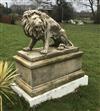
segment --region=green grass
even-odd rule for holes
[[[68,24],[62,26],[66,29],[66,32],[70,39],[74,44],[80,48],[80,50],[84,51],[83,62],[83,68],[86,73],[89,77],[89,85],[85,87],[82,87],[77,90],[77,92],[70,94],[59,99],[54,100],[45,102],[40,105],[37,107],[37,111],[100,111],[100,25],[86,25],[82,26],[72,25],[66,25]],[[29,40],[24,34],[21,27],[19,26],[15,26],[4,24],[0,24],[0,59],[9,60],[11,60],[12,62],[13,58],[12,57],[16,54],[18,50],[20,50],[28,44]],[[21,110],[24,108],[17,108],[18,106],[11,111],[28,111],[26,110]],[[36,45],[38,46],[42,45],[40,43]]]

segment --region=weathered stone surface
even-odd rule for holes
[[[42,49],[40,49],[30,52],[19,51],[18,54],[19,55],[14,56],[14,57],[16,61],[16,67],[18,71],[19,74],[20,72],[20,77],[18,77],[17,82],[19,85],[21,87],[28,93],[32,96],[34,96],[45,92],[56,87],[76,78],[78,78],[84,75],[84,72],[81,70],[82,66],[82,62],[81,57],[83,53],[84,52],[77,50],[79,49],[75,47],[68,49],[59,51],[51,48],[49,53],[46,55],[44,55],[40,54],[40,50],[39,52],[37,51]]]
[[[38,95],[34,97],[28,96],[30,95],[26,93],[23,89],[19,87],[20,86],[15,83],[12,84],[11,87],[20,97],[22,97],[29,103],[30,107],[33,107],[40,104],[45,101],[53,99],[60,98],[64,96],[74,92],[77,88],[81,86],[85,86],[88,85],[88,76],[87,75],[83,75],[85,76],[76,79],[64,84],[59,86],[59,87],[53,89],[45,92],[45,93]]]
[[[72,52],[76,52],[80,49],[77,47],[69,47],[67,50],[67,48],[63,50],[57,50],[56,48],[50,47],[49,52],[46,54],[41,54],[40,51],[44,49],[42,48],[38,48],[32,49],[34,50],[29,52],[25,51],[21,50],[22,51],[18,51],[17,55],[18,55],[26,59],[27,60],[32,61],[32,62],[41,60],[51,58],[57,56],[64,55],[62,54],[67,54],[71,52],[72,54]]]
[[[73,43],[68,39],[65,31],[56,21],[45,13],[38,10],[28,10],[24,12],[22,19],[22,25],[24,29],[25,35],[31,38],[31,41],[27,48],[22,49],[25,51],[32,51],[32,50],[37,42],[37,41],[42,40],[43,42],[43,50],[41,50],[42,55],[43,54],[47,54],[50,46],[57,47],[59,48],[57,49],[63,49],[70,47],[74,47]],[[50,44],[50,40],[51,38],[53,42],[51,46]]]
[[[84,76],[84,71],[80,70],[78,71],[76,71],[67,75],[60,77],[56,79],[50,80],[52,81],[45,82],[39,85],[33,87],[25,82],[22,78],[19,77],[16,82],[17,82],[19,86],[23,89],[31,96],[36,96],[44,93],[45,92],[60,86],[71,81],[79,78]]]

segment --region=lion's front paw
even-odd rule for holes
[[[46,50],[42,50],[41,53],[43,54],[47,54],[48,51]]]
[[[33,50],[28,47],[26,47],[22,49],[25,51],[31,51]]]

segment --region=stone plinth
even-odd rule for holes
[[[49,53],[45,55],[42,55],[40,52],[41,48],[37,49],[32,50],[34,51],[27,52],[23,51],[19,51],[17,55],[15,56],[14,57],[16,61],[16,67],[20,75],[17,79],[16,82],[18,85],[20,87],[31,96],[33,97],[38,95],[43,94],[43,93],[55,88],[59,87],[59,86],[64,84],[68,82],[84,76],[84,71],[82,71],[82,62],[81,58],[83,54],[84,53],[77,48],[78,47],[75,47],[71,48],[63,50],[59,50],[52,48],[50,48]]]
[[[11,87],[20,97],[22,97],[29,103],[30,107],[33,107],[45,101],[53,99],[60,98],[64,96],[69,94],[70,93],[74,92],[77,88],[81,86],[85,86],[88,85],[88,77],[89,76],[85,75],[84,76],[69,82],[56,88],[55,88],[44,93],[36,96],[34,97],[32,97],[29,95],[21,88],[15,83],[12,84]]]

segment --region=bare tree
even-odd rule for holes
[[[96,23],[100,23],[100,0],[85,0],[89,2],[89,4],[85,3],[85,2],[81,4],[86,6],[89,7],[90,7],[93,17],[93,18],[95,22]],[[96,7],[97,10],[95,11],[94,7]],[[77,1],[78,1],[79,0],[77,0]]]
[[[90,6],[93,16],[95,23],[100,23],[100,0],[87,0],[89,1],[89,5],[87,6]],[[94,9],[94,4],[96,6],[97,10],[96,12]]]
[[[100,25],[100,0],[97,0],[97,8],[96,19],[96,23],[99,23]]]
[[[93,18],[95,18],[95,14],[94,7],[94,0],[89,0],[90,5],[89,5],[91,9],[93,16]]]
[[[58,5],[59,9],[59,13],[60,19],[59,17],[59,22],[63,22],[63,15],[64,17],[63,10],[63,5],[65,2],[65,0],[56,0],[56,4]]]
[[[52,2],[50,0],[35,0],[37,2],[37,9],[39,6],[42,6],[42,7],[48,7],[48,8],[51,8],[49,6],[51,6],[52,7]],[[33,0],[34,1],[34,0]]]

